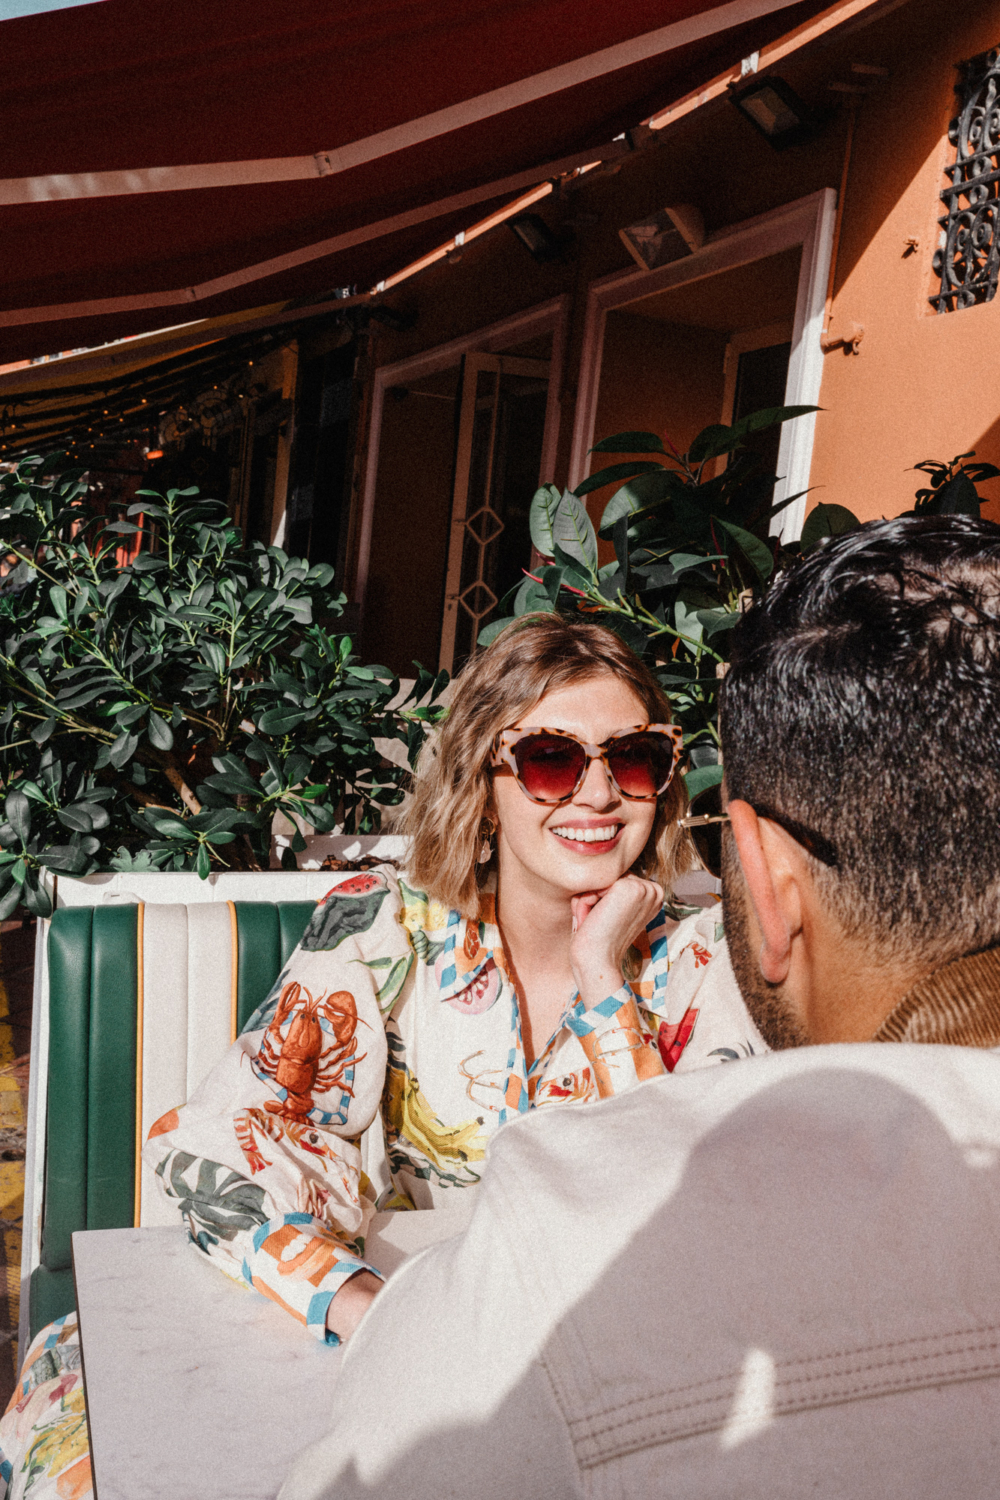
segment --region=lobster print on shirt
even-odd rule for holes
[[[269,1112],[299,1123],[310,1120],[319,1125],[346,1124],[356,1067],[367,1054],[357,1055],[357,1026],[369,1024],[358,1017],[355,997],[350,991],[342,990],[313,997],[309,990],[294,981],[283,986],[275,1014],[250,1065],[261,1080],[276,1087],[277,1101],[268,1100],[264,1107]],[[314,1102],[313,1091],[329,1094],[336,1089],[341,1093],[337,1110],[321,1109]]]

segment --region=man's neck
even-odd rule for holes
[[[818,1043],[869,1041],[908,993],[929,971],[925,959],[907,963],[896,958],[880,958],[876,938],[848,938],[825,915],[801,941],[791,962],[798,972],[789,975],[789,985],[799,997],[804,1026],[811,1041]]]

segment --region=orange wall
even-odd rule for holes
[[[1000,464],[1000,384],[995,371],[1000,340],[1000,297],[982,306],[938,316],[926,300],[940,283],[932,273],[943,166],[955,158],[946,131],[955,108],[953,63],[1000,43],[1000,16],[995,5],[964,4],[932,14],[923,6],[925,25],[912,30],[908,55],[899,58],[892,77],[862,104],[845,204],[832,327],[835,336],[853,321],[863,325],[865,333],[857,356],[837,351],[826,354],[812,469],[813,499],[845,504],[865,520],[909,509],[921,475],[910,472],[913,464],[926,458],[945,459],[974,448],[978,458]],[[984,513],[1000,521],[1000,481],[983,486],[992,503]],[[910,236],[919,240],[917,251],[905,254]]]

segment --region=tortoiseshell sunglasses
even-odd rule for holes
[[[537,727],[507,728],[498,733],[494,741],[490,767],[510,767],[522,791],[534,802],[554,806],[571,800],[579,789],[593,760],[600,759],[615,789],[628,800],[653,800],[667,789],[680,759],[683,733],[679,725],[649,724],[619,731],[600,745],[586,743],[567,731]]]

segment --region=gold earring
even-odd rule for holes
[[[494,819],[488,815],[482,819],[480,831],[483,838],[483,842],[478,857],[478,863],[485,864],[492,858],[493,850],[491,841],[497,830],[498,825]]]

